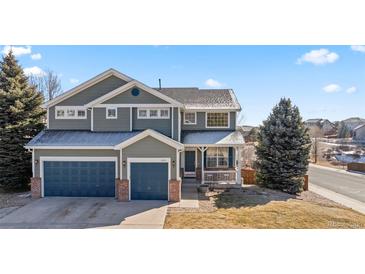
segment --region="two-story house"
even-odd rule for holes
[[[26,148],[31,150],[33,175],[31,182],[33,197],[60,196],[93,197],[97,196],[114,197],[124,201],[134,199],[152,199],[176,201],[180,199],[182,177],[195,177],[202,183],[222,183],[241,184],[240,165],[240,149],[244,142],[241,134],[236,129],[236,117],[241,108],[232,90],[228,89],[207,90],[195,88],[152,88],[111,68],[43,105],[47,110],[47,127],[27,144]]]

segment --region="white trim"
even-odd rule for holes
[[[184,176],[188,175],[190,177],[196,177],[197,162],[198,158],[198,150],[197,148],[189,147],[187,148],[185,148],[184,152],[183,162],[184,160]],[[185,159],[186,155],[185,151],[186,153],[188,151],[194,151],[195,153],[195,171],[193,172],[189,172],[185,171],[186,166],[185,163]]]
[[[95,108],[91,108],[91,131],[95,130],[94,129],[94,120],[93,122],[94,118],[94,114],[93,116],[94,112],[93,109]]]
[[[25,146],[26,149],[63,149],[61,150],[68,149],[114,149],[114,146]]]
[[[128,76],[114,69],[109,69],[96,76],[77,86],[72,89],[53,99],[43,104],[43,107],[47,108],[51,107],[68,98],[102,81],[111,76],[114,76],[119,78],[127,82],[131,81],[133,79]]]
[[[170,108],[154,108],[156,107],[150,108],[144,108],[138,107],[137,110],[137,119],[170,119]],[[155,117],[151,117],[150,115],[150,111],[152,110],[157,111],[157,116]],[[167,110],[168,112],[168,116],[161,116],[161,111],[163,110]],[[140,116],[139,111],[142,110],[146,111],[146,116]]]
[[[205,128],[214,129],[223,129],[230,128],[230,112],[214,111],[208,111],[210,112],[205,112]],[[226,126],[208,126],[207,120],[208,116],[207,113],[228,113],[228,125]]]
[[[137,87],[167,102],[177,106],[184,106],[181,103],[165,95],[160,92],[145,85],[140,82],[134,80],[122,86],[117,88],[102,96],[86,104],[87,107],[93,106],[97,104],[100,104],[132,88]]]
[[[49,117],[50,117],[49,113],[49,109],[47,107],[47,114],[46,118],[47,116],[46,120],[47,118],[46,125],[47,129],[49,129]]]
[[[120,171],[120,175],[119,177],[122,181],[123,177],[123,158],[122,149],[120,149],[119,161]]]
[[[185,106],[185,108],[184,109],[189,112],[189,111],[193,112],[214,112],[218,111],[227,112],[234,112],[241,111],[241,109],[240,108],[224,107],[219,107],[219,106],[212,108],[214,107],[195,107]]]
[[[201,146],[208,147],[227,147],[238,146],[242,147],[246,144],[243,143],[241,144],[184,144],[185,147],[203,147]]]
[[[197,125],[197,112],[195,111],[186,111],[188,112],[184,112],[183,119],[184,126],[185,125]],[[185,114],[187,113],[196,115],[195,116],[195,123],[186,123]]]
[[[130,131],[134,130],[133,129],[133,116],[132,107],[128,108],[130,109],[130,115],[129,113],[130,116],[130,120],[129,118],[130,122]]]
[[[180,143],[166,136],[151,129],[148,129],[131,138],[115,146],[114,149],[124,148],[130,145],[139,141],[148,136],[150,136],[170,146],[178,149],[182,149],[184,148],[183,144]]]
[[[168,165],[168,179],[167,183],[168,187],[168,201],[169,199],[169,182],[171,179],[171,158],[166,158],[168,157],[164,158],[127,158],[127,177],[129,184],[129,200],[131,200],[131,183],[130,174],[131,176],[130,168],[130,164],[133,163],[167,163]]]
[[[205,177],[204,170],[205,172],[204,167],[204,153],[207,149],[207,147],[202,146],[198,148],[201,152],[201,184],[204,184]]]
[[[86,108],[83,106],[56,106],[55,109],[55,119],[58,120],[83,120],[87,119],[87,108]],[[71,110],[75,111],[75,116],[68,116],[67,111]],[[64,111],[64,116],[62,117],[57,116],[57,112],[60,110]],[[78,116],[78,111],[83,111],[85,112],[85,116]]]
[[[105,108],[106,112],[106,119],[117,119],[118,117],[118,108],[116,107],[107,107]],[[115,110],[115,114],[117,115],[109,117],[108,114],[108,110]]]
[[[174,139],[174,109],[172,106],[171,110],[172,114],[171,112],[171,138]]]
[[[177,148],[176,151],[176,158],[175,162],[176,174],[176,180],[181,180],[180,171],[181,170],[180,165],[180,152]]]
[[[117,180],[118,176],[118,161],[117,157],[88,157],[68,156],[55,156],[47,157],[49,156],[44,157],[42,155],[39,159],[40,163],[40,167],[41,187],[41,197],[44,197],[44,161],[65,161],[69,162],[74,161],[97,161],[95,162],[102,161],[113,161],[115,164],[115,177]]]
[[[92,107],[97,108],[114,107],[123,108],[137,107],[144,108],[167,108],[171,107],[171,104],[97,104]]]
[[[230,94],[233,101],[236,106],[237,110],[239,111],[243,110],[242,109],[233,90],[231,89],[229,89]]]
[[[181,142],[181,111],[179,107],[178,110],[178,141]]]
[[[36,150],[32,149],[32,177],[35,177],[35,162],[34,164],[35,158],[35,151]]]
[[[229,166],[229,147],[209,147],[205,150],[207,151],[212,148],[216,149],[216,156],[208,156],[207,154],[207,162],[206,164],[207,168],[228,168]],[[219,165],[219,158],[221,158],[225,159],[225,157],[218,156],[218,149],[221,148],[227,149],[227,158],[226,156],[227,161],[227,165]],[[214,166],[208,166],[208,158],[215,158],[216,162],[216,165]]]

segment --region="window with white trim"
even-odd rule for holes
[[[196,125],[196,112],[184,112],[184,124],[187,125]]]
[[[117,107],[107,107],[106,110],[106,119],[117,119]]]
[[[212,148],[208,148],[206,152],[206,166],[209,168],[213,168],[228,167],[228,156],[229,152],[228,151],[228,147],[210,147]]]
[[[87,112],[85,108],[84,107],[76,106],[56,106],[55,111],[55,119],[86,119],[87,117]]]
[[[229,126],[229,113],[227,112],[218,113],[214,112],[207,112],[206,115],[207,115],[206,120],[206,127],[219,128],[228,128]]]
[[[140,119],[169,119],[170,115],[170,109],[168,108],[138,108],[137,111],[137,118]]]

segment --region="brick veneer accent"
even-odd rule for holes
[[[119,180],[121,179],[116,179],[116,197],[118,201],[129,201],[129,180],[125,179]]]
[[[34,200],[35,199],[41,198],[41,178],[39,177],[32,177],[31,180],[31,196]]]
[[[181,181],[177,180],[170,180],[169,183],[169,201],[172,202],[179,202],[181,197]]]

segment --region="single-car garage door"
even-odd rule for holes
[[[168,200],[168,163],[131,163],[130,169],[131,175],[130,174],[131,184],[131,200]]]
[[[79,161],[45,161],[43,164],[44,180],[43,178],[44,186],[44,196],[58,196],[81,197],[115,197],[115,162],[111,161]]]

